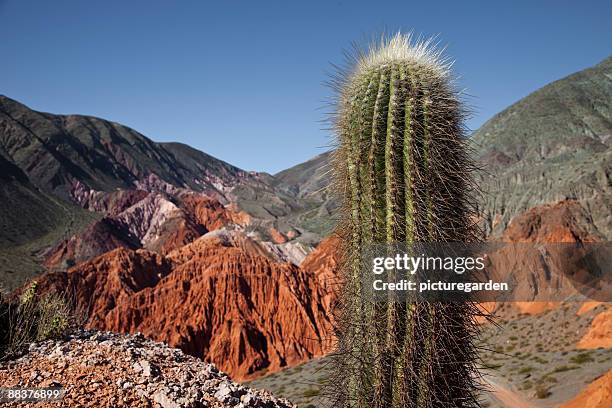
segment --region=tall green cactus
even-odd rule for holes
[[[462,242],[475,240],[476,232],[472,219],[470,164],[462,128],[464,115],[458,96],[451,83],[449,66],[427,41],[411,45],[410,36],[398,34],[357,55],[348,69],[335,82],[338,92],[336,126],[338,145],[335,155],[335,171],[344,205],[340,233],[344,239],[344,290],[338,322],[339,352],[336,357],[337,379],[334,389],[339,406],[354,408],[422,407],[478,407],[475,374],[476,353],[473,345],[476,328],[474,318],[478,313],[473,303],[405,302],[391,299],[387,302],[376,302],[367,299],[361,273],[361,260],[363,247],[378,243],[405,242]]]

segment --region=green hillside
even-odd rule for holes
[[[286,216],[287,223],[304,229],[324,237],[331,232],[335,224],[334,219],[338,203],[330,185],[332,181],[330,164],[331,152],[325,152],[305,162],[275,174],[273,184],[276,189],[300,200],[301,206],[300,211]]]
[[[42,272],[43,268],[39,265],[41,251],[58,241],[67,237],[80,230],[92,220],[96,215],[88,212],[41,191],[30,183],[26,175],[0,153],[0,290],[10,290],[25,280]]]
[[[221,184],[232,185],[244,172],[237,168],[204,153],[179,143],[157,143],[132,129],[117,123],[89,116],[75,115],[56,115],[34,111],[22,104],[0,94],[0,152],[27,175],[31,183],[42,189],[64,198],[69,198],[72,185],[76,180],[93,190],[110,191],[117,188],[134,188],[134,183],[152,174],[175,186],[188,187],[195,190],[214,189]]]
[[[554,82],[529,95],[493,117],[474,133],[472,139],[475,157],[483,171],[479,176],[479,183],[483,193],[479,200],[487,232],[499,233],[515,215],[536,205],[571,198],[577,198],[593,218],[591,228],[608,238],[612,231],[612,191],[610,186],[612,129],[612,56],[595,66]],[[335,206],[331,188],[325,188],[329,181],[329,153],[325,153],[275,175],[277,188],[309,201],[311,205],[307,210],[287,216],[295,224],[321,234],[328,233]]]
[[[612,56],[594,67],[579,72],[543,87],[496,115],[482,126],[473,136],[478,160],[483,163],[485,172],[482,177],[483,198],[482,209],[488,220],[488,227],[495,232],[501,230],[514,215],[535,205],[567,198],[577,198],[592,215],[594,226],[604,235],[609,237],[612,230],[612,191],[610,185],[610,173],[612,162]]]
[[[93,117],[78,115],[59,115],[37,112],[10,98],[0,95],[0,283],[6,290],[45,270],[40,264],[46,250],[77,232],[102,215],[85,211],[76,205],[75,195],[90,189],[109,192],[119,189],[139,189],[165,191],[168,184],[177,187],[214,194],[222,200],[233,202],[254,217],[251,231],[264,237],[272,224],[285,231],[292,228],[283,221],[283,217],[303,211],[302,201],[275,187],[273,177],[267,174],[247,172],[189,146],[179,143],[157,143],[132,129],[117,123]],[[305,234],[299,238],[316,242],[319,238]]]

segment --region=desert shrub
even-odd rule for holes
[[[22,293],[17,299],[0,298],[0,320],[2,328],[0,332],[0,358],[7,358],[21,353],[33,342],[62,337],[68,329],[73,319],[68,304],[60,294],[38,294],[37,283],[33,282]]]
[[[537,380],[537,383],[539,384],[552,383],[550,384],[556,383],[559,381],[554,377],[550,375],[545,375],[543,376]]]
[[[311,389],[313,388],[309,389],[308,389],[303,392],[303,396],[307,398],[310,398],[318,396],[320,393],[320,391],[316,389]]]
[[[548,387],[545,386],[541,384],[538,384],[535,389],[535,394],[538,399],[543,399],[548,398],[551,394],[548,388]]]
[[[70,314],[70,310],[63,297],[57,294],[50,294],[39,299],[37,307],[38,311],[37,331],[36,340],[41,341],[48,339],[61,337],[65,332],[69,325]]]
[[[577,364],[581,364],[594,361],[594,360],[590,352],[584,352],[576,355],[570,358],[570,362]]]
[[[573,370],[579,368],[576,366],[572,366],[562,365],[557,367],[550,373],[556,373],[568,371]]]

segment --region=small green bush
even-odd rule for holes
[[[535,389],[535,394],[538,399],[543,399],[548,398],[551,394],[551,393],[547,387],[541,384],[538,384]]]
[[[556,373],[568,371],[573,370],[579,368],[576,366],[571,366],[563,365],[558,367],[557,367],[550,373]]]
[[[594,360],[590,352],[584,352],[576,355],[570,358],[570,362],[577,364],[581,364],[594,361]]]
[[[317,389],[314,389],[310,388],[312,389],[308,389],[303,392],[303,396],[307,398],[310,398],[318,396],[320,393],[321,392]]]
[[[5,358],[19,354],[25,350],[32,342],[58,338],[64,335],[73,320],[69,306],[62,296],[55,294],[39,295],[37,282],[33,281],[16,300],[0,297],[0,321],[2,329],[0,329],[0,358]]]

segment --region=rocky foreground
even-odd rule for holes
[[[50,403],[8,404],[8,406],[61,406],[78,407],[95,405],[102,407],[158,407],[167,408],[190,407],[282,408],[295,406],[285,400],[278,399],[264,391],[254,390],[233,382],[229,377],[214,366],[166,345],[148,340],[141,335],[120,335],[107,332],[79,331],[62,341],[48,341],[31,345],[28,353],[18,359],[0,364],[0,387],[65,387],[65,394],[62,400]]]

